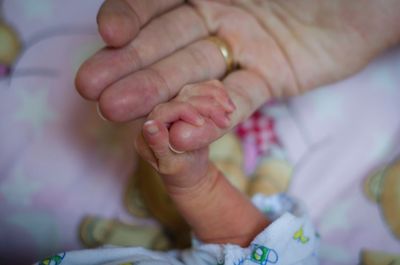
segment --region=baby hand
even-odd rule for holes
[[[184,123],[196,127],[209,126],[223,128],[228,128],[230,125],[229,115],[235,108],[222,86],[215,85],[215,82],[209,82],[209,86],[202,86],[201,90],[195,85],[188,86],[182,89],[178,96],[170,102],[158,105],[154,109],[150,114],[147,121],[144,125],[142,134],[136,141],[138,152],[162,175],[167,186],[181,187],[192,187],[198,184],[202,178],[207,172],[209,164],[208,161],[208,147],[200,148],[196,150],[183,153],[174,152],[170,144],[173,137],[170,132],[173,127],[180,123]],[[195,139],[199,142],[203,139]]]
[[[150,163],[161,176],[168,192],[178,192],[195,187],[200,183],[203,177],[207,174],[209,165],[208,152],[208,147],[193,151],[181,153],[176,153],[171,150],[169,140],[169,133],[167,127],[167,125],[159,120],[148,120],[143,126],[142,132],[136,141],[136,147],[139,153],[144,159]]]
[[[181,149],[187,141],[194,143],[195,148],[189,150],[195,150],[202,147],[207,146],[212,142],[211,139],[216,139],[215,135],[217,131],[229,129],[232,125],[231,120],[231,116],[236,108],[225,89],[220,81],[214,80],[185,86],[173,100],[173,102],[181,102],[190,104],[193,107],[201,114],[205,122],[200,127],[183,120],[176,119],[171,125],[169,129],[170,135],[170,142],[174,149],[187,151],[189,149]],[[167,120],[169,115],[170,102],[158,105],[151,113],[149,117],[156,117],[162,120]]]

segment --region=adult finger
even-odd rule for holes
[[[223,81],[224,84],[232,100],[238,108],[231,114],[231,126],[228,128],[219,128],[213,124],[207,123],[203,126],[197,127],[181,122],[174,123],[169,131],[170,135],[170,142],[172,146],[178,150],[187,151],[198,149],[208,145],[226,133],[240,122],[247,118],[257,109],[271,97],[270,89],[263,78],[253,72],[246,70],[239,70],[228,75]]]
[[[102,114],[108,119],[115,121],[126,121],[138,118],[147,114],[158,104],[167,101],[178,93],[181,88],[187,84],[199,82],[222,77],[226,70],[226,63],[219,49],[215,44],[208,40],[200,40],[180,50],[166,58],[145,69],[132,74],[107,87],[100,97],[99,101]]]
[[[207,30],[202,19],[193,8],[187,5],[183,5],[172,10],[153,20],[140,31],[140,33],[130,44],[118,49],[114,49],[106,48],[99,51],[82,65],[77,74],[76,81],[76,86],[81,95],[86,98],[93,100],[97,99],[101,93],[105,88],[121,78],[144,67],[146,67],[163,58],[171,54],[177,50],[197,40],[202,38],[208,34]]]
[[[134,0],[106,0],[101,7],[97,17],[99,32],[106,44],[112,47],[120,47],[126,44],[134,38],[145,24],[154,17],[155,17],[163,13],[184,2],[183,0]]]

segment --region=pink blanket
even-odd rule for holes
[[[127,178],[134,168],[135,155],[129,125],[115,125],[101,120],[96,113],[95,106],[81,99],[74,89],[73,78],[81,62],[102,45],[96,32],[95,17],[102,0],[81,1],[77,0],[60,1],[42,0],[3,0],[2,5],[4,21],[13,27],[23,44],[22,51],[12,65],[1,66],[0,77],[0,110],[3,114],[0,127],[0,264],[13,264],[33,261],[58,251],[81,248],[78,238],[77,227],[82,217],[87,214],[118,218],[130,222],[134,221],[122,206],[122,196]],[[275,118],[277,134],[290,161],[295,167],[289,192],[305,202],[321,234],[321,259],[324,264],[357,264],[360,249],[369,249],[399,252],[400,242],[393,234],[381,214],[380,206],[367,198],[364,186],[367,177],[382,166],[395,159],[400,150],[400,49],[395,49],[382,56],[362,72],[342,82],[328,86],[268,109],[268,113]]]

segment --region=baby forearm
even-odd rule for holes
[[[215,167],[214,165],[210,165],[207,175],[202,180],[199,184],[192,188],[188,189],[172,189],[167,187],[168,192],[182,215],[192,228],[197,238],[206,243],[218,243],[222,244],[226,243],[237,244],[243,246],[247,246],[257,234],[261,232],[269,223],[265,216],[252,204],[246,196],[234,188],[226,179]]]

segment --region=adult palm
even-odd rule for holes
[[[108,47],[100,51],[84,63],[77,75],[76,84],[79,92],[86,98],[99,101],[100,108],[105,117],[114,121],[126,121],[145,116],[158,104],[169,100],[178,94],[185,85],[223,78],[221,84],[226,88],[237,108],[231,118],[233,126],[247,117],[262,104],[270,99],[298,95],[308,90],[345,77],[355,72],[367,64],[369,60],[387,48],[400,41],[400,2],[396,0],[377,1],[373,0],[338,0],[334,1],[306,0],[193,0],[185,2],[181,0],[108,0],[103,4],[98,17],[99,31]],[[171,130],[172,142],[175,147],[182,150],[196,149],[214,140],[225,132],[211,124],[198,129],[179,122]],[[238,69],[225,76],[226,64],[215,44],[204,38],[210,35],[216,35],[223,39],[231,46]]]

